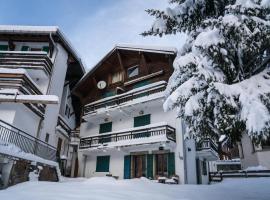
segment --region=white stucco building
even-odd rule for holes
[[[26,152],[35,154],[46,159],[60,161],[63,173],[71,173],[64,171],[68,162],[71,165],[69,158],[72,148],[69,144],[71,131],[75,129],[78,124],[80,117],[80,106],[79,99],[70,92],[83,75],[85,71],[80,59],[75,51],[59,29],[58,27],[26,26],[0,26],[0,131],[0,140],[13,143],[21,148]],[[14,141],[10,135],[12,131],[18,132]]]

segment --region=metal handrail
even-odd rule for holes
[[[52,160],[56,160],[56,148],[49,144],[33,136],[2,120],[0,120],[0,139],[1,141],[13,144],[20,148],[23,152],[34,154],[45,159]]]
[[[216,151],[217,153],[218,151],[218,146],[209,138],[205,138],[207,139],[203,139],[197,143],[197,148],[196,146],[197,151],[208,149],[212,149]]]
[[[135,130],[118,132],[110,134],[94,136],[80,138],[80,144],[79,148],[82,149],[94,147],[98,146],[104,143],[113,142],[115,142],[121,140],[128,140],[140,138],[145,138],[153,136],[163,135],[166,134],[167,139],[175,142],[176,141],[175,134],[175,128],[172,127],[168,125],[162,125],[164,126],[159,126],[148,128],[137,129]]]

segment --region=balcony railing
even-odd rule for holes
[[[208,138],[209,139],[204,139],[197,143],[196,149],[197,151],[208,150],[215,150],[213,151],[218,152],[218,147],[212,140]]]
[[[122,141],[130,141],[136,139],[145,138],[149,138],[162,135],[166,136],[167,139],[175,142],[176,141],[175,134],[175,128],[172,127],[167,125],[162,125],[164,126],[159,126],[148,128],[137,129],[130,131],[119,132],[110,134],[102,135],[98,136],[86,137],[80,139],[80,144],[79,148],[81,149],[92,148],[97,147],[106,143]],[[144,142],[147,143],[147,140]]]
[[[10,73],[11,74],[4,73],[0,73],[0,88],[3,89],[16,89],[20,92],[25,95],[41,95],[43,94],[33,81],[28,78],[29,77],[24,74],[20,74]],[[43,104],[27,104],[28,107],[35,112],[40,116],[44,116],[43,115],[45,111],[45,105]]]
[[[68,135],[68,137],[71,133],[71,129],[67,122],[65,120],[60,114],[58,117],[57,125],[58,125],[65,130]]]
[[[0,121],[0,139],[1,141],[16,145],[18,147],[24,152],[34,154],[45,159],[55,161],[56,159],[56,148],[50,145],[19,129],[1,120]]]
[[[49,57],[48,57],[46,52],[35,52],[27,51],[29,52],[19,51],[0,51],[0,68],[16,68],[35,69],[39,69],[44,71],[47,75],[51,74],[53,64]]]
[[[149,87],[140,89],[139,88],[133,91],[128,92],[112,97],[107,98],[103,100],[99,100],[86,105],[85,107],[84,105],[84,115],[87,115],[93,113],[97,110],[101,108],[107,107],[120,106],[120,105],[132,100],[142,97],[148,96],[156,93],[164,91],[166,88],[166,82],[163,82],[157,85],[155,83],[152,87],[151,84]]]

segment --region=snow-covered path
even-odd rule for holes
[[[226,200],[270,200],[270,178],[242,179],[236,179],[226,180],[221,183],[212,185],[165,185],[157,183],[154,183],[144,179],[122,180],[117,181],[111,178],[100,178],[82,179],[67,179],[60,183],[44,182],[28,182],[11,187],[5,190],[0,191],[0,199],[13,200],[149,200],[153,199],[158,200]]]

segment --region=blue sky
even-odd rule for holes
[[[6,25],[14,24],[21,25],[57,25],[65,34],[79,53],[89,69],[95,65],[115,44],[121,43],[151,45],[162,45],[179,47],[184,39],[181,35],[173,36],[167,36],[163,38],[155,37],[143,37],[139,35],[142,31],[149,29],[153,22],[153,18],[147,15],[144,10],[148,8],[154,8],[165,9],[168,5],[167,0],[75,0],[0,0],[1,6],[0,23]]]

